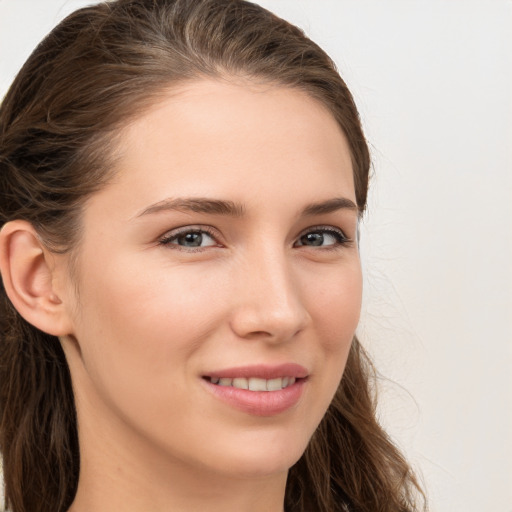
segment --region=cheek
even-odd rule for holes
[[[314,281],[316,286],[308,286],[309,309],[315,331],[314,339],[316,343],[314,366],[317,370],[312,383],[315,394],[314,401],[314,411],[309,411],[309,416],[304,420],[315,423],[314,428],[320,421],[332,400],[341,380],[360,315],[362,296],[362,277],[359,261],[354,258],[344,266],[340,266],[325,273],[324,277],[318,276]]]
[[[95,314],[116,328],[130,331],[132,325],[149,332],[162,330],[166,337],[172,336],[177,330],[193,331],[198,324],[197,319],[199,313],[207,313],[214,304],[212,297],[215,283],[211,280],[205,279],[193,269],[159,268],[144,261],[140,263],[119,261],[115,268],[104,270],[100,275],[88,277],[85,284],[94,283],[94,286],[88,286],[85,302],[96,309]],[[179,340],[179,335],[173,337]]]
[[[362,301],[362,279],[361,268],[358,260],[354,259],[345,266],[340,267],[336,272],[328,273],[321,279],[316,279],[316,285],[309,295],[309,309],[315,326],[318,331],[323,348],[332,355],[340,351],[345,353],[347,345],[352,339],[359,321]]]
[[[101,274],[94,275],[92,270],[88,273],[81,291],[82,307],[78,329],[76,334],[82,349],[83,363],[93,380],[106,386],[118,382],[120,387],[124,380],[146,382],[165,387],[169,386],[170,374],[180,378],[189,370],[189,364],[193,363],[192,356],[215,326],[220,314],[215,310],[216,301],[212,300],[213,284],[190,272],[154,271],[141,265],[127,264],[119,261],[111,268],[104,268]]]

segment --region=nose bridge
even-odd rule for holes
[[[283,247],[278,244],[266,244],[257,251],[251,251],[244,260],[238,280],[239,284],[235,307],[232,322],[233,327],[239,336],[246,337],[261,336],[278,341],[284,341],[292,337],[298,332],[303,329],[307,322],[308,314],[300,293],[299,283],[294,279],[290,256]]]

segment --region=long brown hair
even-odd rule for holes
[[[35,50],[14,81],[0,108],[0,225],[15,218],[30,221],[50,249],[61,252],[72,251],[80,236],[80,212],[85,200],[109,179],[112,167],[112,140],[127,121],[155,102],[161,92],[178,83],[209,77],[237,76],[301,89],[324,104],[338,121],[347,138],[352,156],[357,204],[361,212],[365,209],[370,162],[369,153],[353,98],[331,59],[297,28],[256,5],[240,0],[116,0],[76,11],[51,32]],[[79,450],[76,417],[69,369],[58,339],[42,332],[23,320],[9,301],[2,286],[0,300],[0,445],[3,455],[6,503],[12,512],[64,512],[70,507],[76,491],[79,473]],[[290,469],[284,504],[288,512],[407,512],[419,510],[414,497],[422,494],[412,471],[376,421],[372,366],[358,340],[354,339],[346,369],[334,399],[302,458]]]

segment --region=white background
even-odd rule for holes
[[[433,512],[512,512],[512,9],[511,0],[260,0],[261,4],[305,29],[334,58],[355,96],[372,149],[374,172],[369,208],[362,230],[363,264],[366,278],[363,314],[359,332],[381,372],[381,420],[423,476]],[[39,40],[66,14],[90,2],[75,0],[0,0],[0,96],[4,94],[19,67]]]

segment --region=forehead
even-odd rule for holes
[[[242,203],[249,202],[272,189],[306,196],[315,193],[328,196],[343,195],[355,200],[350,153],[346,139],[338,123],[324,105],[304,92],[295,88],[241,81],[201,80],[168,90],[143,114],[133,120],[120,134],[117,165],[118,177],[113,182],[136,194],[129,202],[141,207],[175,195],[227,196]],[[306,203],[312,198],[303,197]]]

